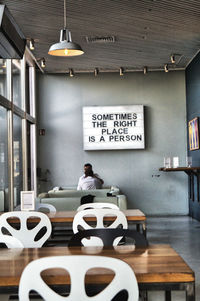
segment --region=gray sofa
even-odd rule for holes
[[[127,209],[127,203],[126,196],[122,195],[119,194],[120,191],[118,187],[114,186],[109,186],[111,187],[105,187],[101,189],[91,190],[84,190],[68,189],[73,187],[65,187],[66,189],[59,190],[58,188],[51,190],[46,193],[41,193],[38,195],[37,202],[51,204],[55,206],[58,212],[59,211],[72,210],[76,210],[80,205],[81,197],[88,195],[92,195],[95,196],[93,202],[108,202],[116,204],[119,208],[123,210]]]
[[[77,209],[80,205],[80,201],[81,197],[79,196],[75,196],[77,197],[53,197],[37,198],[37,202],[46,203],[54,205],[57,211],[77,210]],[[107,202],[116,204],[121,210],[126,210],[127,208],[127,203],[126,196],[122,195],[116,195],[118,196],[106,197],[100,197],[96,196],[93,201],[94,202]],[[87,194],[93,194],[91,193],[87,191]]]

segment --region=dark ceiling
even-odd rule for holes
[[[80,44],[84,51],[84,55],[77,57],[66,58],[54,57],[48,55],[48,50],[51,45],[59,41],[59,35],[60,31],[63,27],[63,0],[6,0],[0,2],[2,4],[6,4],[27,39],[33,38],[35,42],[35,50],[32,51],[36,58],[45,58],[46,62],[45,72],[68,72],[71,67],[76,72],[90,72],[97,68],[101,71],[115,71],[122,67],[126,70],[143,70],[145,65],[151,70],[163,69],[164,64],[169,64],[169,69],[184,69],[197,53],[200,47],[200,0],[194,0],[78,0],[67,0],[67,27],[71,31],[73,41]],[[85,37],[106,37],[108,36],[115,36],[115,42],[88,43]],[[170,55],[175,53],[176,63],[172,64],[170,60]]]

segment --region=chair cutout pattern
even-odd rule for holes
[[[35,210],[38,211],[39,211],[44,208],[44,209],[48,209],[49,212],[55,213],[56,211],[56,209],[52,204],[38,203],[35,205]]]
[[[0,244],[2,244],[2,243],[6,245],[8,249],[9,248],[24,248],[23,243],[22,245],[21,241],[16,238],[12,236],[6,235],[0,235]]]
[[[120,291],[124,290],[128,292],[128,301],[138,301],[138,294],[139,296],[137,280],[134,273],[130,266],[121,260],[103,256],[87,256],[76,255],[72,256],[64,256],[46,257],[33,261],[26,266],[21,277],[19,287],[19,301],[29,301],[29,292],[32,290],[36,291],[44,300],[52,301],[59,300],[65,300],[72,301],[76,300],[87,301],[91,300],[95,301],[110,300]],[[71,283],[71,290],[68,297],[62,297],[55,292],[48,286],[46,284],[41,277],[41,273],[44,269],[61,268],[67,270],[70,275]],[[115,276],[105,289],[98,294],[90,298],[86,293],[85,288],[85,275],[87,271],[94,268],[105,268],[111,270],[115,273]]]
[[[0,217],[0,234],[5,234],[2,232],[4,228],[5,229],[14,237],[21,241],[25,248],[30,248],[41,247],[51,234],[52,228],[51,223],[49,219],[44,213],[38,212],[33,212],[17,211],[15,212],[11,212],[3,213]],[[39,219],[39,221],[37,225],[32,229],[28,229],[27,224],[27,220],[32,217],[35,218]],[[20,227],[19,230],[13,227],[8,223],[8,219],[10,219],[11,218],[15,218],[19,219],[20,223]],[[37,241],[35,240],[36,236],[40,231],[40,230],[44,228],[46,228],[46,232],[42,233],[42,237],[40,237]]]
[[[119,211],[119,207],[115,204],[111,203],[105,203],[107,202],[101,203],[96,202],[94,203],[90,203],[84,204],[78,207],[77,210],[78,211],[89,209],[118,209]]]
[[[100,238],[102,241],[103,246],[116,246],[116,238],[121,237],[128,238],[126,237],[133,239],[134,244],[136,248],[139,247],[146,247],[148,246],[148,242],[144,236],[144,235],[134,230],[126,229],[122,229],[116,228],[118,229],[92,229],[80,231],[73,236],[69,242],[68,246],[82,246],[82,240],[83,238],[87,238],[93,236]]]
[[[127,229],[128,225],[126,217],[122,211],[114,209],[88,209],[86,210],[78,211],[74,218],[73,223],[73,232],[75,233],[79,232],[79,228],[80,226],[85,230],[90,229],[94,229],[91,225],[87,223],[84,219],[86,216],[95,216],[96,218],[97,223],[95,229],[100,229],[105,228],[104,221],[104,217],[109,216],[113,216],[117,218],[105,229],[114,228],[116,228],[121,225],[123,229]],[[101,246],[103,245],[102,240],[97,237],[93,237],[90,239],[83,239],[82,242],[84,246],[90,246],[88,245],[95,246]],[[121,239],[120,237],[115,240],[116,245],[117,244],[118,244]]]

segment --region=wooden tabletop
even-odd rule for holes
[[[62,211],[54,213],[49,213],[47,214],[51,221],[52,222],[56,223],[57,222],[73,222],[74,217],[77,212],[78,211]],[[146,219],[146,217],[143,212],[138,209],[130,209],[121,211],[126,215],[127,221],[145,221]],[[85,218],[88,221],[95,221],[95,217],[93,216],[89,216]],[[111,217],[107,216],[103,219],[106,220],[111,221],[115,219],[115,217],[109,216]]]
[[[58,211],[54,213],[46,213],[52,223],[72,223],[75,215],[78,212],[76,211]],[[137,222],[144,222],[146,221],[146,217],[143,212],[138,209],[129,209],[127,210],[122,210],[126,216],[127,220],[128,221]],[[13,217],[8,219],[9,223],[19,223],[19,221],[17,218]],[[115,217],[113,216],[107,216],[103,219],[106,221],[110,221],[115,220]],[[28,222],[33,223],[39,222],[39,219],[37,218],[30,218],[29,217]],[[87,221],[95,221],[95,217],[93,216],[89,216],[84,218]]]
[[[9,287],[12,291],[12,287],[18,286],[21,274],[26,265],[33,260],[47,256],[70,255],[96,255],[107,256],[121,259],[129,264],[135,272],[138,283],[142,284],[149,283],[172,283],[194,282],[195,280],[194,272],[190,268],[178,254],[168,245],[151,245],[145,249],[139,248],[133,251],[129,249],[131,246],[117,246],[116,249],[111,248],[91,247],[76,247],[72,248],[64,247],[53,247],[34,249],[25,249],[21,250],[15,249],[0,249],[0,264],[1,268],[0,277],[0,290],[4,287]],[[109,283],[113,277],[113,274],[108,270],[102,270],[92,269],[86,278],[86,283]],[[55,271],[51,270],[45,273],[45,281],[49,284],[61,285],[69,283],[69,278],[67,278],[66,273],[59,269]]]

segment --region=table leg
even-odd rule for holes
[[[136,224],[136,231],[139,232],[140,232],[140,224]]]
[[[142,230],[143,234],[145,237],[146,239],[147,235],[147,231],[146,224],[144,222],[142,225]]]
[[[171,291],[165,291],[165,301],[171,301]]]
[[[195,301],[195,284],[193,283],[188,283],[186,286],[186,301]]]

